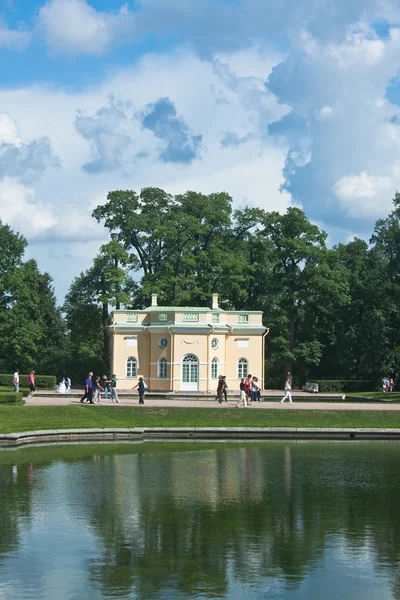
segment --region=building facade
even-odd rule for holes
[[[151,306],[144,310],[117,310],[112,313],[112,373],[116,374],[121,389],[128,389],[137,383],[139,375],[143,377],[151,391],[177,392],[182,391],[200,392],[215,391],[219,375],[226,375],[229,390],[239,390],[240,379],[250,373],[263,383],[263,369],[264,341],[268,330],[262,325],[262,312],[248,311],[226,311],[218,307],[218,296],[214,293],[212,301],[212,308],[196,307],[163,307],[157,305],[157,296],[153,293]]]

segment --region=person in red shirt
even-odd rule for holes
[[[31,399],[33,398],[33,395],[35,391],[35,371],[33,370],[31,370],[28,376],[28,385],[30,392],[28,398]]]
[[[252,380],[252,376],[253,375],[249,374],[246,379],[245,382],[245,391],[248,405],[249,404],[251,404],[251,396]]]

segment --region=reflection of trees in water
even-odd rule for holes
[[[28,523],[31,517],[31,492],[33,488],[34,478],[34,467],[32,463],[18,467],[9,465],[0,467],[0,564],[2,564],[2,557],[6,555],[11,551],[17,550],[19,545],[21,527],[22,523]]]
[[[65,506],[99,536],[103,554],[101,561],[89,561],[90,577],[103,588],[104,597],[125,596],[134,591],[139,598],[155,598],[163,591],[169,591],[170,595],[189,597],[199,595],[218,597],[226,595],[230,578],[240,583],[267,584],[273,578],[278,578],[291,588],[299,586],[309,572],[323,562],[326,548],[341,545],[344,560],[350,561],[368,554],[377,571],[390,575],[395,599],[400,597],[400,578],[398,571],[400,552],[400,533],[398,467],[398,446],[394,444],[268,444],[268,445],[218,446],[202,450],[200,446],[193,446],[193,451],[149,452],[146,446],[132,450],[132,454],[108,454],[72,463],[66,471],[69,484],[66,488]],[[0,556],[16,547],[21,524],[29,518],[31,507],[30,476],[25,465],[18,468],[18,478],[13,477],[11,467],[0,467],[0,532]]]
[[[253,582],[279,576],[290,586],[299,585],[309,571],[323,561],[326,544],[332,544],[334,539],[343,540],[350,555],[358,555],[367,546],[372,548],[379,565],[390,570],[394,576],[400,550],[398,509],[399,491],[394,487],[391,498],[383,491],[394,485],[393,474],[397,472],[397,452],[389,451],[385,457],[383,471],[381,451],[375,455],[371,446],[297,445],[272,444],[267,447],[249,446],[227,449],[223,447],[203,452],[166,453],[162,455],[142,454],[130,457],[110,456],[111,464],[104,465],[109,486],[101,484],[94,494],[96,500],[90,520],[104,541],[104,564],[92,567],[92,578],[102,583],[105,593],[125,592],[134,587],[140,597],[155,597],[161,590],[170,588],[185,596],[203,593],[210,596],[223,596],[227,591],[229,571],[238,582]]]

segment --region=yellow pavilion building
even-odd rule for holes
[[[143,310],[117,310],[112,313],[112,372],[117,375],[119,389],[129,389],[137,383],[139,376],[143,377],[150,391],[171,392],[215,392],[219,375],[226,375],[228,387],[231,391],[239,390],[240,379],[250,373],[258,378],[263,387],[263,363],[265,335],[269,332],[262,324],[262,311],[226,311],[218,307],[218,295],[213,295],[211,308],[199,307],[168,307],[158,306],[157,295],[153,293],[151,306]]]

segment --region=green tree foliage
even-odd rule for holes
[[[8,301],[6,309],[0,313],[0,335],[2,342],[0,365],[3,371],[8,372],[17,367],[26,372],[33,368],[38,372],[53,374],[59,372],[63,361],[68,352],[68,340],[66,336],[66,328],[60,311],[57,307],[51,278],[47,273],[41,274],[35,260],[29,260],[13,270],[10,285],[7,291]]]
[[[101,247],[99,255],[94,259],[92,267],[83,273],[74,280],[66,297],[64,308],[66,319],[70,333],[72,355],[71,368],[75,378],[81,380],[86,372],[90,370],[108,372],[110,365],[110,341],[109,336],[110,314],[110,305],[117,308],[122,304],[130,304],[138,286],[129,277],[127,269],[129,262],[129,254],[118,241],[113,240],[107,244]]]
[[[233,298],[243,296],[245,270],[247,265],[241,252],[238,233],[232,227],[232,199],[227,193],[219,193],[206,195],[189,191],[184,194],[173,196],[157,188],[144,188],[139,195],[132,191],[117,191],[108,193],[107,203],[96,208],[92,214],[99,222],[103,222],[115,239],[119,241],[130,254],[132,270],[142,271],[141,292],[136,299],[136,306],[148,305],[150,293],[157,292],[164,304],[183,305],[190,303],[201,306],[208,304],[212,292],[219,292],[227,304]]]

